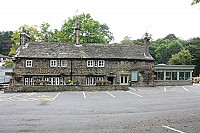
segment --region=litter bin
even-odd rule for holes
[[[131,81],[129,81],[129,86],[131,86]]]

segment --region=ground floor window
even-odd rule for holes
[[[24,85],[33,85],[33,79],[31,78],[24,78]]]
[[[155,72],[155,80],[190,80],[192,76],[191,73],[192,72],[188,72],[180,71],[181,72],[177,71],[165,71],[163,72]]]
[[[155,80],[164,80],[164,72],[155,72]],[[170,77],[169,76],[169,78],[170,78]]]
[[[191,77],[190,72],[185,72],[185,80],[190,80],[192,76]]]
[[[128,84],[129,77],[128,79],[128,77],[130,76],[126,75],[121,75],[120,78],[120,84]]]
[[[65,85],[69,84],[69,79],[65,79],[64,77],[38,77],[34,78],[36,77],[30,77],[32,78],[25,77],[24,80],[24,85]]]
[[[166,72],[166,80],[171,80],[172,79],[172,75],[171,74],[173,73],[169,72]]]
[[[184,72],[179,72],[179,80],[184,80],[185,79]]]
[[[104,78],[102,77],[86,77],[86,85],[92,85],[103,84],[103,82]]]
[[[172,80],[177,80],[177,72],[172,72]]]

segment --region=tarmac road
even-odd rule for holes
[[[200,133],[200,85],[192,85],[190,86],[143,87],[138,87],[130,88],[130,91],[124,91],[80,92],[72,91],[68,92],[34,93],[6,93],[0,92],[0,133]]]

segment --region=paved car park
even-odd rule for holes
[[[54,133],[56,132],[63,133],[70,132],[91,133],[101,132],[104,133],[119,133],[124,132],[133,133],[163,133],[167,132],[174,133],[199,133],[200,131],[199,125],[200,125],[200,85],[191,85],[189,86],[170,86],[148,87],[131,87],[129,91],[109,91],[87,92],[78,91],[58,92],[26,93],[6,93],[0,92],[0,121],[0,133],[6,133],[10,132],[15,133],[31,133],[40,132],[45,133],[50,132]]]

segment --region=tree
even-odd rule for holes
[[[5,31],[1,32],[0,33],[0,54],[7,55],[8,55],[9,51],[12,46],[13,41],[12,43],[11,39],[11,35],[14,33],[12,31],[8,31],[4,32]]]
[[[167,39],[171,41],[179,39],[173,34],[171,34],[167,35],[164,39]]]
[[[200,0],[193,0],[193,3],[192,1],[191,5],[198,4],[200,1]]]
[[[125,36],[124,39],[119,43],[122,44],[128,44],[126,45],[130,44],[133,44],[133,41],[131,37]]]
[[[172,57],[169,61],[168,63],[171,65],[191,65],[192,56],[191,55],[190,51],[188,50],[182,49],[184,50],[182,50],[176,54],[174,55],[172,55]]]
[[[18,47],[20,43],[20,33],[22,33],[21,29],[24,27],[26,30],[29,30],[30,38],[31,40],[29,41],[40,41],[41,35],[41,33],[37,30],[37,26],[36,25],[32,26],[25,25],[21,26],[11,35],[11,40],[12,40],[14,44],[12,44],[12,48],[10,49],[9,56],[12,56],[14,54]]]
[[[156,59],[156,63],[160,64],[161,63],[166,63],[167,62],[169,57],[168,56],[168,50],[166,49],[168,49],[167,45],[165,45],[164,43],[160,45],[155,51],[156,55],[155,54]]]
[[[172,56],[172,55],[178,53],[181,49],[182,51],[183,47],[179,40],[174,40],[169,43],[163,43],[157,47],[157,49],[155,51],[156,63],[164,63],[166,64]]]
[[[58,42],[57,36],[58,30],[56,29],[52,30],[48,29],[50,28],[50,24],[46,22],[43,22],[40,27],[40,36],[41,34],[39,41],[44,42]]]
[[[196,65],[194,71],[194,76],[198,76],[200,73],[200,39],[198,36],[197,38],[193,38],[186,41],[185,42],[185,49],[189,50],[192,56],[192,65]]]
[[[90,14],[84,14],[84,13],[82,14],[77,16],[79,18],[80,36],[80,42],[83,43],[99,43],[106,44],[113,40],[114,39],[113,35],[109,30],[108,26],[105,24],[101,24],[93,19]],[[65,20],[63,25],[62,25],[61,29],[57,34],[58,40],[59,42],[63,42],[74,43],[75,41],[75,26],[76,16],[72,16],[74,17],[72,18],[68,18],[68,21]]]

